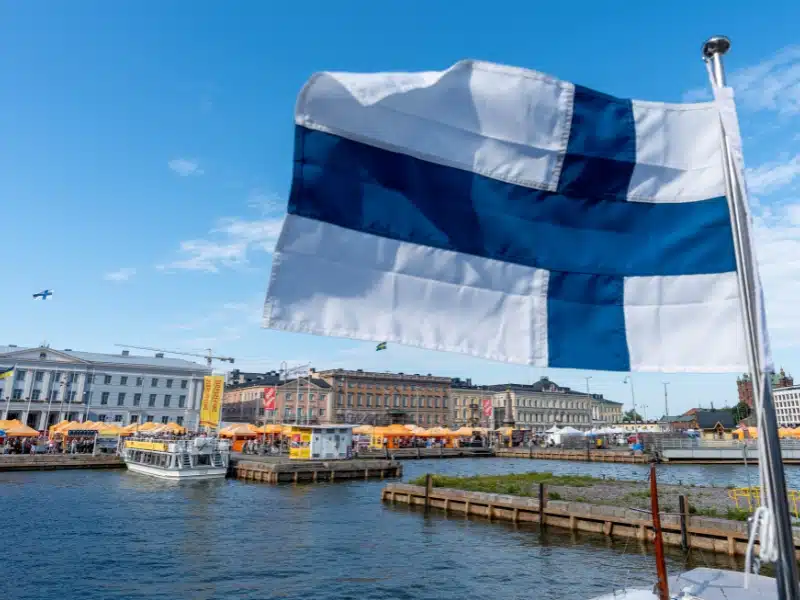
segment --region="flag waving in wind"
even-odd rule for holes
[[[376,347],[376,351],[380,351],[388,349],[387,348],[387,343],[385,342],[380,342]]]
[[[715,102],[677,105],[621,99],[532,71],[466,60],[443,72],[369,74],[319,73],[303,89],[297,102],[294,172],[287,217],[276,250],[265,310],[265,326],[276,329],[403,344],[537,366],[622,371],[742,372],[747,366],[730,212],[725,194],[719,106]]]
[[[8,378],[12,376],[14,372],[14,368],[12,367],[10,368],[0,369],[0,380]]]

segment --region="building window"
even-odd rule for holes
[[[126,393],[122,392],[124,393],[118,393],[117,404],[117,406],[124,406],[125,399]]]
[[[103,392],[101,395],[101,405],[106,405],[108,404],[109,396],[110,396],[109,392]]]
[[[363,394],[359,393],[358,392],[357,399],[357,406],[359,407],[363,406]]]
[[[167,424],[169,421],[169,417],[167,416],[162,416],[161,419],[161,423],[163,424]]]
[[[446,396],[442,398],[442,407],[446,409],[447,407],[448,409],[448,400]]]
[[[43,380],[44,372],[40,371],[37,371],[35,374],[35,381],[38,382],[42,382]]]
[[[104,384],[106,385],[110,385],[112,382],[112,376],[110,375],[105,375],[104,378]]]
[[[151,387],[157,387],[158,385],[158,378],[152,378],[151,381]]]
[[[178,416],[176,419],[177,424],[181,426],[183,426],[184,422],[184,417],[182,416]]]
[[[433,408],[433,398],[429,397],[427,399],[427,407],[429,408]]]
[[[353,395],[352,393],[348,393],[347,396],[347,405],[348,407],[352,407],[353,405]]]
[[[166,408],[170,407],[171,401],[171,396],[172,395],[168,394],[164,396],[164,407]]]
[[[131,415],[130,419],[130,423],[133,424],[134,424],[138,423],[139,417],[138,415]]]
[[[151,407],[155,407],[156,399],[156,394],[150,394],[149,397],[148,402],[148,406]]]
[[[36,389],[33,389],[31,393],[31,399],[34,401],[38,401],[40,396],[40,390]]]
[[[49,401],[52,402],[57,400],[58,395],[58,391],[56,390],[51,390],[49,394]],[[84,392],[84,399],[85,399],[87,392]]]
[[[93,392],[89,391],[84,391],[83,396],[83,402],[88,404],[91,400]]]
[[[321,408],[320,408],[318,412],[319,412],[320,419],[321,418],[325,416],[325,409]]]
[[[173,379],[167,379],[166,382],[166,387],[168,388],[172,388],[173,384]]]
[[[24,370],[17,370],[16,373],[16,380],[24,380],[26,375],[26,371]]]
[[[188,385],[188,380],[181,380],[181,384],[180,385],[181,389],[187,389]]]
[[[402,401],[402,405],[405,409],[408,405],[408,398],[407,396],[403,396]]]
[[[147,417],[146,415],[146,422],[152,422],[154,421],[154,417],[152,415],[148,415]]]
[[[384,395],[384,408],[389,408],[390,406],[390,396],[388,395]]]
[[[12,400],[17,400],[21,399],[22,391],[21,389],[14,389],[12,393]]]
[[[397,408],[400,406],[400,396],[398,395],[394,395],[394,407]]]
[[[133,406],[140,406],[142,393],[135,393],[134,396],[133,402]]]
[[[120,381],[120,385],[123,386],[127,386],[128,382],[128,377],[126,376],[121,376]]]
[[[121,423],[123,420],[123,415],[119,415],[119,414],[114,416],[114,421],[117,423]]]
[[[105,423],[107,418],[108,417],[104,414],[102,414],[98,416],[98,420],[101,422]]]
[[[435,408],[439,408],[440,403],[440,399],[437,395],[434,400],[434,404]]]
[[[372,394],[367,394],[366,397],[366,406],[368,407],[372,407]]]
[[[337,396],[337,407],[342,407],[344,404],[344,396],[342,393],[338,393]]]
[[[186,404],[186,395],[181,395],[180,397],[179,395],[178,407],[181,408],[185,408]]]
[[[136,386],[141,387],[143,384],[143,377],[137,377],[136,380]]]

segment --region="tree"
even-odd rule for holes
[[[750,415],[752,411],[750,407],[744,402],[739,402],[737,405],[730,409],[734,419],[737,423],[742,420],[746,418]]]
[[[634,410],[628,410],[623,415],[623,422],[634,422],[643,421],[642,417],[639,413]]]

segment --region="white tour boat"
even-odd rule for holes
[[[230,442],[210,437],[199,437],[192,439],[167,439],[135,438],[125,441],[122,450],[122,455],[128,469],[135,472],[166,479],[199,479],[224,478],[227,473],[230,456]]]

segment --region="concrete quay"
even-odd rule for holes
[[[27,471],[73,469],[101,469],[124,468],[125,464],[121,457],[114,454],[102,454],[94,456],[87,454],[43,454],[41,455],[0,455],[0,471]]]
[[[642,454],[637,454],[628,450],[599,450],[595,449],[581,450],[554,448],[528,448],[516,447],[514,448],[497,448],[494,454],[498,457],[521,458],[548,460],[561,460],[578,461],[646,464],[650,462],[650,456]]]
[[[285,457],[254,456],[239,454],[233,454],[230,459],[229,476],[239,479],[268,483],[277,483],[335,481],[358,479],[391,478],[402,476],[402,466],[398,461],[382,459],[357,459],[322,461],[300,460],[291,460]]]
[[[407,448],[385,449],[371,449],[359,451],[357,457],[360,459],[392,459],[396,460],[411,459],[444,458],[457,458],[494,457],[495,453],[493,448],[475,448],[471,447],[459,448],[440,448]]]
[[[381,498],[383,502],[406,504],[415,507],[427,507],[451,513],[482,517],[492,521],[506,521],[516,523],[535,523],[572,530],[649,541],[654,539],[653,524],[647,512],[616,506],[549,500],[545,491],[542,503],[540,498],[465,491],[446,488],[432,488],[426,491],[426,487],[391,482],[382,491]],[[694,548],[732,555],[745,555],[748,539],[747,524],[743,522],[684,514],[661,514],[661,520],[664,544],[687,549]],[[800,559],[800,531],[795,528],[793,533],[796,554]]]

